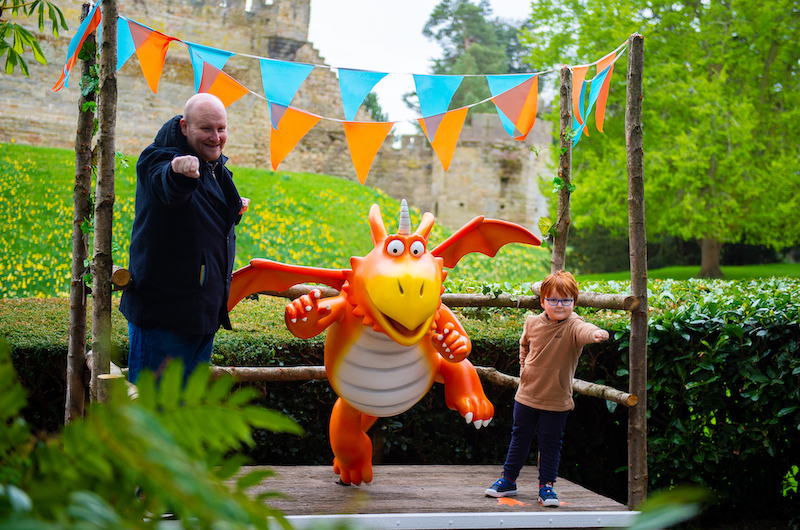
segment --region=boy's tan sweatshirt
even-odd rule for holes
[[[572,385],[576,367],[584,345],[593,342],[593,333],[599,328],[572,312],[567,319],[560,321],[551,321],[544,312],[537,315],[530,315],[526,319],[520,341],[520,383],[514,400],[524,405],[541,410],[560,412],[574,409]]]

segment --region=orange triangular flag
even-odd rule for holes
[[[599,132],[603,132],[603,124],[610,83],[611,76],[613,72],[614,62],[616,58],[616,52],[612,52],[597,63],[597,72],[599,73],[609,67],[609,71],[604,80],[602,88],[597,98],[595,114],[596,127]]]
[[[572,86],[573,114],[578,123],[582,125],[584,121],[583,117],[580,112],[580,101],[583,82],[589,67],[587,66],[573,67]]]
[[[444,171],[448,171],[454,151],[468,111],[468,106],[463,108],[452,110],[438,116],[438,131],[435,137],[431,144],[442,164]],[[420,118],[418,121],[427,137],[426,120],[431,118]]]
[[[204,61],[201,81],[198,92],[206,92],[215,95],[222,101],[226,108],[249,92],[250,91],[227,74],[214,66]]]
[[[131,35],[136,46],[136,53],[139,60],[142,71],[152,91],[157,94],[158,85],[163,69],[166,54],[171,40],[177,40],[172,37],[167,36],[138,24],[130,24]]]
[[[364,184],[374,158],[394,124],[394,122],[345,122],[343,124],[352,159],[359,181]]]
[[[524,140],[534,125],[536,117],[538,101],[538,76],[533,76],[516,87],[490,99],[516,127],[514,138],[519,141]]]
[[[280,122],[280,129],[271,128],[270,147],[270,152],[271,162],[273,170],[277,170],[278,166],[293,149],[300,140],[318,123],[321,117],[310,114],[288,106],[283,115]]]

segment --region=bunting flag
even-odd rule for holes
[[[589,67],[587,66],[580,66],[572,68],[572,92],[573,114],[574,120],[580,125],[584,124],[583,109],[583,102],[585,98],[585,77]],[[582,90],[575,90],[579,85]]]
[[[532,75],[514,87],[506,90],[490,99],[497,108],[502,122],[507,131],[515,140],[523,141],[533,127],[536,117],[538,102],[538,75]],[[490,85],[490,92],[494,83],[494,90],[499,90],[511,81],[503,78],[508,76],[490,76],[486,78]],[[490,81],[490,77],[497,78]]]
[[[614,65],[610,65],[596,75],[591,81],[588,106],[586,112],[583,116],[585,119],[589,115],[602,90],[605,81],[611,68]],[[581,132],[586,129],[586,119],[580,125],[573,114],[573,131],[574,129],[573,147],[575,147],[580,140]],[[582,88],[582,93],[586,90]],[[586,83],[584,80],[584,86]]]
[[[588,120],[588,113],[584,111],[585,105],[586,93],[587,85],[591,82],[588,82],[584,79],[581,85],[580,91],[578,91],[579,95],[579,102],[578,107],[579,113],[578,115],[582,117],[580,123],[573,119],[573,130],[575,131],[579,129],[575,125],[579,125],[583,130],[584,135],[588,137],[589,135],[588,128],[584,126],[587,118]]]
[[[122,16],[118,16],[117,23],[117,71],[119,71],[124,64],[136,51],[136,47],[130,29],[130,24],[132,21]]]
[[[286,109],[280,121],[280,129],[273,127],[271,129],[270,146],[270,157],[273,170],[277,170],[278,166],[284,159],[294,148],[299,141],[318,123],[321,117],[290,107]]]
[[[346,121],[354,121],[358,110],[365,98],[376,84],[388,74],[379,72],[346,69],[338,68],[340,90],[345,118]]]
[[[464,107],[447,112],[441,116],[417,119],[427,137],[427,122],[433,118],[439,118],[436,121],[439,132],[431,143],[432,147],[443,166],[444,171],[448,171],[457,143],[458,139],[464,123],[469,107]]]
[[[446,114],[453,96],[463,80],[463,76],[455,75],[413,75],[414,80],[421,111],[423,118]],[[433,120],[427,124],[428,128],[427,136],[429,141],[433,142],[437,132],[438,126]]]
[[[200,92],[200,87],[203,75],[205,62],[219,70],[223,69],[228,60],[234,53],[190,42],[184,42],[188,47],[193,68],[195,87],[195,92]]]
[[[123,16],[117,16],[117,71],[136,53],[143,73],[151,90],[157,92],[170,42],[174,40],[187,44],[194,74],[195,91],[215,94],[228,107],[249,92],[261,97],[241,84],[223,70],[229,58],[236,53],[171,37]],[[247,55],[260,61],[261,77],[272,129],[270,154],[274,170],[279,165],[303,137],[322,119],[342,122],[338,119],[313,115],[290,105],[298,90],[316,66],[332,68],[328,66],[289,62]],[[414,79],[422,117],[417,120],[446,171],[450,166],[468,110],[487,101],[477,102],[452,111],[448,109],[463,80],[464,75],[412,75]],[[377,153],[395,122],[355,122],[355,118],[365,98],[389,72],[337,68],[343,109],[345,116],[344,127],[354,166],[360,182],[364,184]],[[524,140],[535,124],[538,100],[538,76],[553,70],[527,74],[485,75],[493,101],[504,129],[516,140]],[[573,76],[573,97],[573,148],[579,142],[581,133],[588,135],[587,118],[594,108],[597,131],[602,132],[614,63],[626,47],[627,41],[593,64],[571,67]],[[57,91],[66,85],[86,37],[98,29],[102,16],[98,5],[94,5],[70,42],[65,65],[52,91]],[[586,81],[587,70],[595,64],[598,70],[593,80]]]
[[[170,42],[178,39],[163,34],[132,20],[118,17],[118,55],[117,68],[119,69],[135,52],[139,60],[140,66],[147,82],[153,93],[157,93],[159,83],[163,68],[166,55]]]
[[[202,70],[201,81],[196,92],[206,92],[217,96],[223,103],[226,108],[249,92],[250,91],[227,74],[216,67],[208,63],[204,63]]]
[[[66,61],[61,73],[60,77],[51,90],[55,92],[59,91],[63,86],[68,86],[68,82],[71,71],[77,61],[81,49],[86,39],[98,26],[102,17],[98,1],[92,8],[82,22],[76,33],[71,40],[68,47]]]
[[[260,62],[263,88],[265,96],[269,103],[269,110],[272,127],[277,129],[283,113],[277,115],[272,111],[281,109],[285,111],[289,106],[298,89],[313,69],[315,65],[288,62],[271,59],[260,58]]]
[[[607,100],[609,91],[611,77],[616,57],[616,52],[612,52],[600,60],[597,65],[597,71],[599,72],[608,68],[608,73],[605,78],[597,100],[597,107],[595,114],[596,127],[599,132],[603,132],[603,125]]]
[[[344,122],[343,125],[355,170],[359,181],[364,184],[373,161],[384,140],[394,125],[394,122]]]

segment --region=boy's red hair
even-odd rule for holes
[[[548,275],[543,281],[540,287],[540,298],[544,299],[556,291],[569,296],[577,300],[579,293],[579,289],[576,280],[570,272],[559,270]]]

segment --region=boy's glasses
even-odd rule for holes
[[[546,298],[547,303],[551,306],[558,306],[560,302],[560,304],[565,307],[569,306],[573,303],[574,299],[562,299]]]

